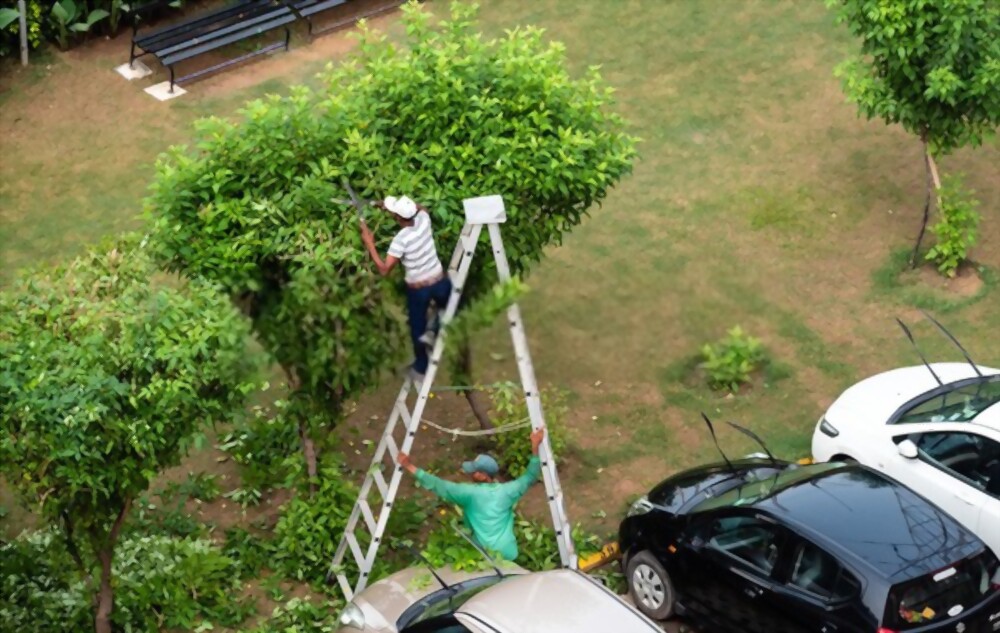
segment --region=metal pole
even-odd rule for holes
[[[18,8],[20,15],[19,19],[20,25],[20,44],[21,60],[22,66],[28,66],[28,45],[27,36],[28,34],[26,20],[26,7],[25,0],[18,0]]]

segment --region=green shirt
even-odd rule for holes
[[[439,478],[421,469],[415,475],[418,483],[445,501],[453,503],[462,508],[466,526],[471,530],[475,539],[481,546],[499,553],[504,559],[512,561],[518,557],[518,549],[514,531],[514,508],[520,499],[537,479],[542,468],[538,456],[533,456],[523,474],[515,480],[505,483],[456,483]]]

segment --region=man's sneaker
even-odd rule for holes
[[[418,391],[422,388],[422,384],[424,380],[425,375],[416,371],[416,370],[411,368],[409,373],[409,377],[413,382],[415,386]]]
[[[436,339],[436,335],[434,331],[429,328],[424,334],[419,337],[418,341],[422,343],[429,348],[433,347]]]

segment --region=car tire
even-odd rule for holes
[[[676,595],[671,579],[661,563],[650,552],[643,550],[629,557],[626,569],[626,578],[630,594],[636,606],[642,613],[655,620],[665,620],[671,617],[674,613],[676,601]]]

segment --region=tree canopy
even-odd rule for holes
[[[401,46],[362,26],[361,46],[353,59],[324,73],[320,90],[303,87],[248,103],[236,120],[209,118],[199,122],[196,148],[177,148],[161,160],[147,206],[155,222],[155,244],[166,268],[218,282],[244,306],[266,348],[289,374],[293,389],[328,408],[335,423],[343,400],[376,383],[379,373],[399,359],[402,346],[392,284],[379,283],[361,245],[354,209],[330,200],[347,196],[339,184],[345,176],[364,197],[406,194],[430,208],[440,253],[446,261],[463,224],[462,198],[499,193],[509,209],[505,235],[515,275],[540,259],[544,246],[559,242],[631,167],[635,145],[621,118],[608,110],[612,96],[593,67],[583,80],[569,76],[561,44],[545,42],[540,29],[516,29],[492,40],[475,31],[475,7],[455,3],[450,17],[434,26],[427,11],[413,2],[404,9],[407,39]],[[464,290],[471,297],[489,288],[481,279],[492,260],[480,257]],[[383,247],[391,236],[393,221],[384,214],[368,218]]]
[[[861,53],[845,61],[838,69],[848,96],[868,118],[879,117],[890,123],[897,123],[929,143],[934,154],[942,154],[966,144],[978,144],[1000,124],[1000,3],[990,0],[828,0],[829,5],[837,7],[838,16],[861,41]]]
[[[141,246],[124,241],[79,258],[67,266],[27,274],[0,295],[0,471],[39,515],[62,529],[80,569],[88,575],[92,564],[84,562],[87,551],[96,555],[103,569],[97,631],[110,631],[111,590],[110,577],[113,548],[132,500],[165,468],[178,464],[199,428],[206,424],[227,421],[242,410],[244,397],[250,388],[245,345],[249,328],[225,295],[204,281],[193,281],[180,287],[149,285],[154,270]]]

